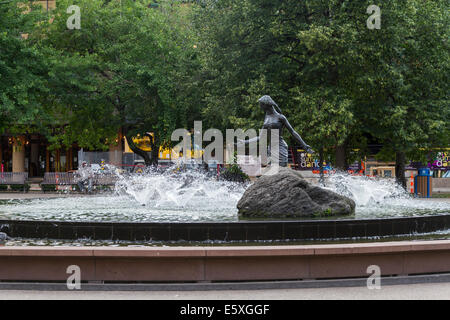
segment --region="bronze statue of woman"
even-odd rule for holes
[[[261,109],[265,111],[265,116],[264,123],[262,129],[266,129],[270,138],[270,130],[278,130],[279,144],[279,155],[278,157],[280,166],[286,167],[288,162],[288,146],[282,136],[282,132],[284,127],[288,128],[287,129],[304,150],[309,153],[314,153],[310,146],[305,143],[300,136],[292,127],[287,119],[282,113],[280,109],[270,96],[265,95],[258,100],[260,105]],[[244,141],[240,139],[239,143],[247,144],[255,141],[259,141],[261,136]],[[270,146],[269,148],[269,155],[270,153]]]

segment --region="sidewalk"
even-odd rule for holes
[[[330,288],[308,289],[288,289],[256,290],[222,291],[153,291],[141,292],[119,291],[6,291],[0,291],[0,300],[11,300],[15,299],[22,300],[36,299],[49,300],[66,300],[70,299],[83,300],[134,300],[138,299],[149,300],[216,300],[319,300],[429,300],[433,299],[446,300],[450,300],[450,283],[441,283],[385,286],[381,283],[381,289],[377,290],[370,290],[364,287]]]
[[[87,195],[79,193],[68,193],[70,194],[62,193],[43,193],[39,192],[19,193],[11,193],[4,192],[0,193],[0,200],[18,200],[37,199],[41,199],[58,198],[81,197],[92,197],[96,195]],[[102,194],[97,194],[100,195]]]

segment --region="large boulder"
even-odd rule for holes
[[[244,217],[263,217],[282,218],[305,217],[325,217],[339,215],[348,215],[354,213],[355,207],[355,202],[351,199],[326,189],[311,184],[304,180],[300,173],[288,168],[280,168],[279,173],[272,175],[266,175],[261,177],[245,191],[237,206],[240,215]]]

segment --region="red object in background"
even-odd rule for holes
[[[1,171],[3,174],[4,170],[4,164],[1,164]]]
[[[320,174],[320,170],[312,170],[312,173],[315,174]],[[323,172],[324,174],[328,174],[328,170],[324,170]]]

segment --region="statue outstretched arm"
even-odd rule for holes
[[[247,140],[238,139],[237,142],[237,144],[242,144],[247,145],[254,142],[259,142],[260,138],[260,135],[259,135],[255,137]]]
[[[306,151],[311,154],[314,153],[314,152],[310,146],[305,143],[301,137],[293,128],[285,116],[282,116],[282,120],[284,124],[288,130],[292,135],[300,144],[302,148]]]

